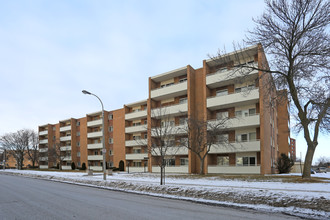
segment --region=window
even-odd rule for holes
[[[229,156],[218,156],[217,159],[217,165],[220,166],[229,166]]]
[[[133,140],[140,140],[141,138],[141,136],[133,136]]]
[[[255,115],[256,113],[256,109],[254,107],[253,109],[249,109],[249,116]]]
[[[235,111],[235,116],[238,117],[242,117],[242,111],[241,110],[239,111]]]
[[[93,141],[95,145],[96,144],[100,142],[96,139]]]
[[[167,127],[171,126],[174,126],[175,124],[175,122],[173,121],[162,121],[161,124],[162,128],[163,127],[169,126]]]
[[[140,154],[141,153],[141,149],[133,149],[133,153]]]
[[[188,119],[186,118],[179,118],[179,123],[180,125],[184,125],[187,124]]]
[[[77,162],[77,166],[80,167],[81,165],[81,163],[79,162]]]
[[[180,164],[181,166],[185,166],[189,164],[189,162],[188,158],[181,158],[180,160]]]
[[[109,154],[111,157],[112,153],[112,150],[109,150]]]
[[[228,142],[229,138],[228,134],[220,134],[222,135],[217,135],[217,142],[219,143],[223,143]]]
[[[141,162],[133,162],[133,167],[141,167],[142,163],[141,165]]]
[[[80,152],[77,152],[77,157],[80,157]]]
[[[113,144],[113,138],[109,138],[109,144]]]
[[[239,166],[255,166],[256,164],[256,158],[254,157],[237,157],[236,161],[236,165]]]
[[[221,90],[217,90],[216,92],[216,96],[221,96],[228,95],[228,90],[227,89],[223,89]]]
[[[256,132],[252,132],[250,133],[249,134],[249,141],[256,140]]]
[[[113,120],[113,115],[111,114],[109,114],[108,117],[109,120]]]
[[[94,151],[94,155],[98,155],[98,151]]]
[[[182,78],[184,79],[180,79],[179,82],[180,83],[187,81],[187,78]]]
[[[147,124],[147,120],[144,120],[144,124],[146,125]]]
[[[80,121],[77,121],[76,124],[76,126],[80,126]]]
[[[80,131],[76,132],[76,136],[80,136],[80,132],[78,132]]]
[[[141,122],[135,122],[134,121],[133,126],[137,126],[141,125]]]
[[[180,105],[181,104],[187,103],[187,98],[180,98],[179,101]]]
[[[77,141],[77,146],[80,146],[80,141]]]
[[[186,145],[188,142],[188,138],[186,137],[184,138],[180,138],[180,143],[183,143],[181,144]]]
[[[225,112],[217,112],[216,115],[216,119],[219,119],[217,120],[222,119],[228,118],[228,112],[227,111]]]
[[[175,159],[164,159],[164,161],[166,165],[166,166],[171,167],[175,166]]]
[[[113,126],[111,126],[108,128],[109,132],[112,132],[113,130]]]
[[[144,138],[147,139],[147,134],[144,134]]]

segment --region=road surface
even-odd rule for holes
[[[265,219],[270,220],[274,219],[279,220],[300,219],[282,214],[266,213],[259,213],[254,211],[207,205],[184,201],[160,198],[108,190],[56,182],[29,178],[17,176],[3,175],[0,174],[0,219],[95,219],[155,219],[159,220],[164,219],[195,219],[202,220],[215,219],[219,220],[224,219],[228,220],[245,219]]]

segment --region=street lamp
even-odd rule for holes
[[[84,90],[82,90],[82,93],[88,95],[92,95],[96,97],[100,102],[102,107],[102,143],[103,149],[102,147],[103,163],[103,179],[106,180],[106,155],[105,140],[104,129],[105,131],[104,126],[104,107],[102,102],[100,98],[96,95],[88,91]]]

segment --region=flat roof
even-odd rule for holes
[[[187,66],[180,68],[167,72],[151,77],[152,80],[158,82],[164,81],[175,77],[183,75],[187,73]]]

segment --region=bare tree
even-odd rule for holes
[[[204,167],[205,160],[209,153],[212,147],[229,147],[230,145],[227,138],[223,135],[227,134],[228,118],[224,118],[211,121],[200,120],[191,118],[187,120],[186,126],[181,127],[179,133],[185,133],[187,138],[182,138],[180,142],[181,146],[185,147],[192,152],[199,158],[200,162],[200,174],[205,174]]]
[[[317,160],[316,165],[319,167],[327,167],[330,162],[330,157],[327,157],[323,156],[321,157]]]
[[[325,0],[266,0],[266,10],[261,17],[254,19],[256,26],[253,30],[248,32],[247,44],[262,44],[264,48],[259,45],[259,50],[264,50],[270,56],[270,68],[266,62],[255,66],[248,63],[240,63],[241,70],[254,70],[262,71],[261,77],[269,79],[270,83],[264,83],[264,85],[269,86],[269,92],[273,89],[281,90],[286,88],[291,104],[291,114],[294,118],[296,123],[295,127],[297,132],[303,131],[306,142],[308,147],[304,165],[303,178],[310,178],[310,170],[315,150],[318,144],[318,139],[320,131],[324,131],[328,135],[330,128],[330,87],[329,64],[330,46],[328,30],[330,21],[330,2]],[[249,76],[249,71],[240,72],[245,76]],[[236,55],[246,56],[247,54],[237,52]],[[272,97],[276,99],[275,101],[280,102],[280,97]],[[263,77],[269,75],[273,77]],[[275,102],[270,101],[270,104]]]
[[[175,137],[177,130],[174,123],[171,119],[167,111],[167,107],[163,107],[156,109],[152,110],[151,119],[151,125],[150,129],[151,137],[151,141],[148,145],[148,149],[153,158],[152,158],[160,168],[161,175],[160,178],[160,185],[165,184],[165,175],[166,159],[173,157],[176,153],[178,149],[175,142]]]
[[[29,144],[29,137],[30,133],[29,130],[19,130],[19,131],[11,133],[6,134],[2,136],[1,135],[0,141],[4,149],[6,149],[9,154],[13,156],[16,161],[18,169],[22,169],[24,164],[24,158],[26,154]]]
[[[71,155],[66,151],[61,151],[61,147],[60,139],[56,139],[54,142],[54,143],[53,147],[50,147],[49,150],[48,154],[49,156],[49,160],[54,162],[58,164],[60,170],[62,170],[62,165],[65,158],[66,157]]]
[[[32,162],[32,167],[34,168],[38,162],[39,160],[39,149],[38,151],[39,146],[39,142],[37,133],[33,130],[29,130],[29,144],[27,148],[27,153],[28,157]]]

